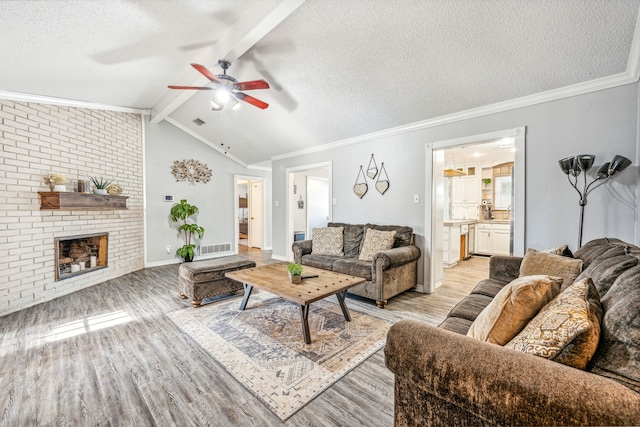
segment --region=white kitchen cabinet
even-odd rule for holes
[[[476,177],[456,177],[452,179],[452,200],[453,204],[479,204],[481,195],[480,179]]]
[[[456,264],[460,261],[460,225],[443,226],[443,266],[446,268],[450,267]]]
[[[499,224],[481,223],[476,225],[475,253],[490,255],[510,255],[510,228],[509,224]]]
[[[492,254],[503,255],[510,255],[510,226],[507,224],[492,224],[492,233],[491,237],[492,245]]]
[[[491,254],[491,244],[490,240],[491,230],[491,224],[477,224],[476,229],[476,233],[475,252],[481,254]]]

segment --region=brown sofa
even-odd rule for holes
[[[640,425],[640,281],[639,248],[616,239],[597,239],[586,244],[573,255],[583,261],[583,269],[576,281],[590,276],[599,292],[604,313],[598,347],[586,370],[580,370],[543,358],[523,353],[468,337],[466,333],[475,318],[503,286],[518,276],[522,257],[492,257],[490,261],[490,278],[480,282],[472,292],[455,307],[438,328],[420,322],[404,320],[393,325],[388,334],[385,351],[387,367],[395,373],[395,426],[507,425]]]
[[[390,298],[416,286],[417,280],[417,263],[421,254],[420,250],[414,243],[414,236],[412,228],[403,226],[385,226],[370,224],[359,224],[329,223],[327,227],[343,227],[344,256],[340,257],[334,256],[313,254],[312,240],[294,242],[292,246],[295,262],[300,264],[364,278],[367,282],[348,289],[349,293],[375,300],[378,307],[384,308]],[[385,231],[395,230],[396,234],[392,249],[376,253],[371,261],[362,261],[358,259],[365,235],[368,228]]]

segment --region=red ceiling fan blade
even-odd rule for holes
[[[233,94],[239,99],[250,104],[262,109],[266,109],[269,105],[266,103],[253,97],[252,97],[241,92],[237,92]]]
[[[264,80],[253,80],[255,81],[240,82],[235,84],[234,86],[239,90],[248,90],[265,89],[269,89],[269,84]]]
[[[191,66],[193,67],[197,70],[203,75],[213,82],[220,82],[220,80],[209,70],[204,66],[199,64],[192,63]]]
[[[187,90],[213,90],[213,88],[204,86],[177,86],[171,85],[167,87],[172,89]]]

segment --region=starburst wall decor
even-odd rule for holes
[[[208,168],[207,164],[204,164],[197,160],[192,159],[190,160],[174,161],[172,168],[172,173],[177,182],[184,181],[188,181],[191,185],[195,185],[195,183],[207,183],[211,180],[212,170]]]

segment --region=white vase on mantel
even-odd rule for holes
[[[103,195],[107,195],[108,193],[106,189],[94,189],[94,193],[96,194]]]
[[[56,184],[54,187],[53,191],[58,192],[66,192],[66,186],[63,184]]]

